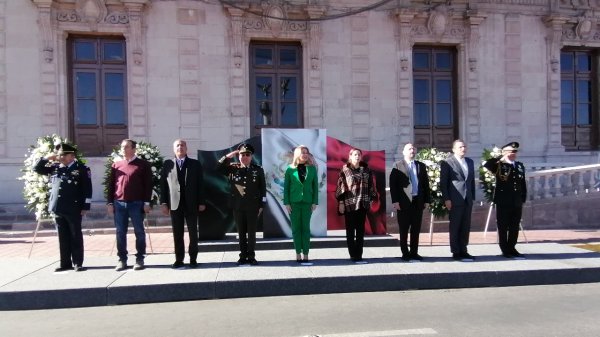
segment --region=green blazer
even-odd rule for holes
[[[307,170],[306,178],[303,184],[300,180],[297,168],[288,167],[285,173],[284,188],[284,205],[289,205],[292,203],[297,203],[318,204],[318,180],[316,166],[306,166]]]

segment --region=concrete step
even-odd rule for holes
[[[498,256],[498,247],[494,244],[471,245],[469,251],[478,258],[473,262],[460,262],[451,260],[447,246],[421,247],[420,254],[426,258],[423,262],[413,263],[400,262],[397,247],[365,247],[364,257],[368,264],[354,264],[349,261],[347,250],[343,248],[316,249],[311,253],[312,265],[302,265],[290,260],[290,252],[281,250],[261,251],[258,266],[236,266],[237,252],[204,252],[199,255],[200,267],[195,269],[172,269],[173,254],[153,254],[146,258],[146,270],[114,272],[114,256],[86,258],[87,271],[53,273],[58,264],[57,258],[7,258],[0,261],[0,310],[29,310],[208,299],[354,292],[462,288],[583,283],[600,281],[600,254],[556,243],[540,243],[520,246],[520,251],[527,255],[527,260],[511,260]]]

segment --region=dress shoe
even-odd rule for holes
[[[512,255],[508,253],[503,253],[502,256],[508,259],[513,259],[513,255]]]
[[[524,255],[515,250],[514,250],[512,254],[515,260],[516,259],[521,260],[526,259]]]
[[[80,265],[76,265],[75,267],[74,265],[74,271],[77,272],[85,271],[87,269],[85,268],[84,267]]]
[[[183,268],[184,267],[184,263],[180,261],[177,261],[172,264],[172,268],[175,269]]]
[[[258,265],[258,261],[254,258],[249,258],[247,263],[251,265]]]
[[[456,261],[460,261],[461,259],[461,255],[457,253],[453,253],[452,255],[452,259]]]
[[[136,260],[136,262],[133,268],[133,270],[137,271],[145,269],[145,267],[144,260]]]
[[[248,263],[247,259],[245,258],[239,258],[239,260],[237,262],[238,265],[243,265]]]
[[[416,253],[410,255],[410,259],[413,260],[422,261],[423,259],[423,257]]]
[[[471,262],[475,260],[475,257],[471,255],[468,253],[464,253],[460,255],[461,259],[461,261],[466,262]]]
[[[61,272],[71,270],[75,269],[74,268],[70,266],[68,267],[59,267],[54,270],[56,272]]]
[[[408,262],[410,261],[410,256],[405,254],[404,253],[401,257],[402,262],[403,261]]]
[[[119,261],[116,266],[115,269],[115,271],[122,271],[127,269],[127,265],[125,261]]]
[[[191,268],[197,268],[198,266],[198,265],[197,261],[190,261],[189,266]]]

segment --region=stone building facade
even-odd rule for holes
[[[413,141],[422,146],[448,147],[454,138],[465,139],[472,157],[477,158],[483,149],[515,139],[523,144],[521,158],[526,162],[596,163],[598,159],[599,118],[598,55],[600,44],[600,0],[244,0],[0,0],[0,181],[6,193],[0,194],[0,203],[20,203],[22,184],[17,179],[27,147],[40,135],[57,133],[83,144],[94,173],[95,200],[102,201],[101,174],[106,149],[100,144],[114,144],[123,137],[151,141],[169,155],[172,141],[179,137],[187,139],[190,152],[224,148],[258,133],[264,123],[284,127],[325,128],[329,135],[364,149],[386,151],[389,164],[397,159],[402,143]],[[89,46],[100,48],[96,55],[113,57],[96,64],[85,57]],[[270,68],[270,56],[280,61],[280,68]]]

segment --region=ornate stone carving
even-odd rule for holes
[[[107,14],[107,8],[105,4],[105,0],[76,0],[76,11],[81,20],[85,22],[92,23],[99,23],[104,20]]]
[[[551,69],[553,73],[556,73],[558,71],[559,67],[559,60],[555,58],[552,58],[550,61]]]
[[[403,56],[400,60],[400,67],[402,71],[407,71],[409,68],[409,62],[408,58],[404,57]]]
[[[445,5],[441,5],[434,8],[430,13],[427,23],[427,28],[429,33],[433,35],[439,39],[442,37],[446,30],[448,23],[450,20],[448,14],[448,9]]]
[[[306,31],[308,28],[308,26],[306,22],[302,21],[290,21],[288,27],[289,31]]]
[[[125,24],[129,23],[129,16],[127,13],[119,12],[114,12],[112,13],[111,13],[106,17],[104,21],[107,23],[112,24]]]
[[[243,23],[243,25],[244,29],[253,30],[261,30],[265,29],[265,24],[262,19],[252,18],[246,18]]]
[[[590,11],[586,11],[583,15],[578,18],[578,23],[575,28],[575,32],[578,38],[584,40],[588,39],[591,35],[593,28],[593,13]]]
[[[40,30],[42,34],[42,52],[45,63],[51,63],[54,58],[54,44],[52,23],[51,14],[51,8],[40,8],[38,15],[39,19],[38,23]]]
[[[285,14],[283,8],[279,6],[270,6],[263,2],[264,13],[267,17],[264,18],[265,26],[269,28],[275,37],[279,36],[285,28],[285,21],[275,18],[281,18],[281,19],[285,18]]]
[[[80,21],[80,19],[75,11],[58,11],[56,17],[57,21],[62,22],[76,22]]]
[[[140,65],[143,59],[143,54],[141,41],[142,39],[142,16],[140,12],[136,11],[131,11],[129,14],[130,33],[131,39],[131,44],[133,48],[132,52],[134,61],[135,64]]]

